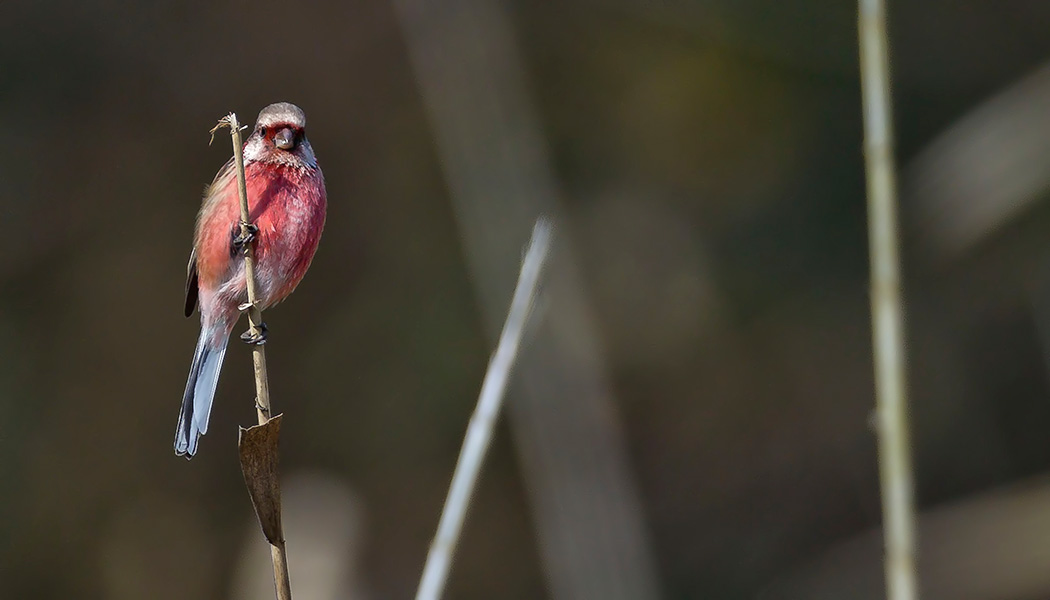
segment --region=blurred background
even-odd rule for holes
[[[4,598],[272,598],[270,564],[236,463],[236,426],[255,423],[249,351],[235,343],[228,354],[209,431],[192,463],[174,457],[171,442],[198,324],[182,317],[185,266],[201,191],[231,153],[225,135],[209,148],[207,130],[231,109],[248,123],[269,102],[291,101],[306,109],[310,138],[326,175],[330,203],[326,230],[312,269],[291,300],[266,314],[272,397],[285,416],[281,454],[292,583],[298,599],[409,598],[415,589],[463,435],[534,218],[552,215],[559,241],[535,329],[470,513],[450,582],[448,598],[879,598],[882,586],[867,284],[867,251],[854,5],[848,2],[751,0],[508,2],[93,2],[13,0],[0,4],[0,571]],[[924,597],[1026,600],[1050,597],[1050,401],[1050,244],[1046,235],[1050,181],[1050,4],[1043,2],[960,3],[934,0],[890,5],[921,547]]]

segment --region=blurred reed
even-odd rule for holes
[[[538,292],[543,266],[549,250],[551,234],[551,224],[542,218],[535,225],[531,241],[522,265],[507,318],[485,376],[476,408],[470,420],[434,540],[431,545],[415,600],[437,600],[442,596],[468,507],[501,410],[504,396]]]
[[[567,226],[552,249],[543,299],[544,318],[530,333],[530,344],[523,350],[508,406],[509,422],[524,480],[550,596],[557,599],[651,600],[659,597],[659,583],[639,492],[628,462],[626,446],[590,309],[581,282]],[[396,0],[395,5],[446,178],[465,253],[488,332],[495,339],[504,320],[505,298],[515,282],[505,265],[520,258],[519,241],[538,214],[546,215],[563,224],[559,185],[550,164],[539,118],[531,100],[509,8],[503,4],[464,0],[437,4],[415,0]]]
[[[915,518],[912,457],[910,447],[900,269],[896,174],[894,161],[891,101],[885,3],[881,0],[859,0],[859,32],[865,153],[867,180],[872,328],[876,400],[876,423],[882,499],[887,597],[891,600],[914,600],[919,598],[915,565]]]

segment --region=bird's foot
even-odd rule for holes
[[[257,328],[257,332],[250,327],[247,331],[240,335],[240,339],[245,343],[251,345],[265,345],[267,338],[267,328],[265,323],[260,323]]]
[[[257,410],[262,413],[269,418],[270,413],[270,409],[264,406],[259,402],[258,397],[256,397],[255,406]]]
[[[254,305],[252,302],[246,302],[241,304],[237,307],[238,311],[243,312],[250,310]]]
[[[240,223],[234,227],[231,233],[232,237],[231,244],[232,249],[236,251],[242,251],[249,245],[256,240],[259,232],[259,227],[251,223]]]

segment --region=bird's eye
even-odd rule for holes
[[[265,127],[261,128],[258,131],[261,137],[265,138],[267,135],[267,131]]]

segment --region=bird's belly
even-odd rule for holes
[[[324,216],[320,208],[307,205],[295,198],[277,218],[267,219],[265,214],[259,221],[259,236],[256,247],[256,278],[260,304],[265,308],[281,301],[291,293],[301,281],[315,253]]]
[[[254,246],[256,300],[263,309],[278,303],[294,290],[305,274],[317,247],[325,220],[326,200],[323,179],[319,170],[307,174],[285,170],[271,171],[249,166],[246,174],[250,219],[259,229]],[[237,306],[247,301],[244,259],[240,253],[233,252],[230,244],[231,236],[239,221],[239,198],[232,177],[215,209],[204,216],[205,221],[198,229],[203,232],[197,241],[202,313],[214,314],[213,319],[236,320]],[[214,308],[203,311],[205,304]]]

